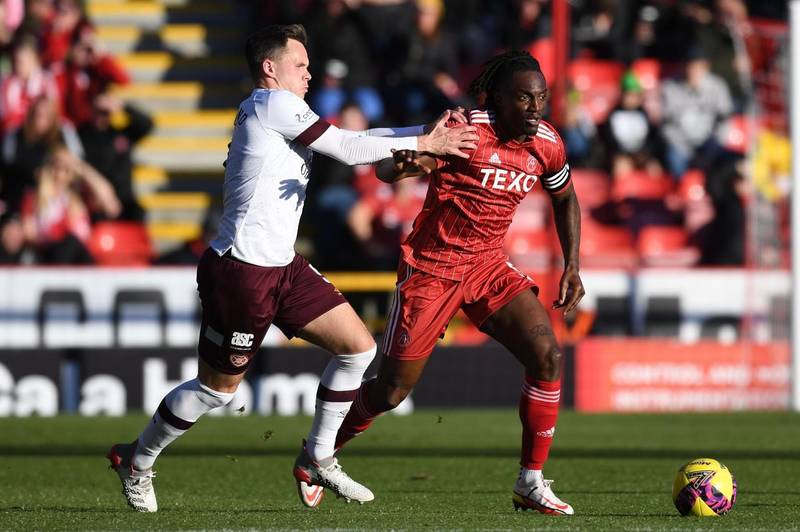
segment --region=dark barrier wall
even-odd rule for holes
[[[196,357],[193,349],[85,349],[81,350],[9,350],[0,352],[0,416],[54,415],[63,412],[85,415],[122,415],[129,412],[152,411],[167,391],[180,382],[196,376]],[[518,362],[503,348],[495,343],[486,346],[466,348],[444,347],[435,351],[417,388],[400,410],[405,413],[416,408],[439,407],[514,407],[518,401],[523,372]],[[229,411],[246,414],[277,415],[309,414],[313,412],[317,383],[328,358],[324,352],[313,348],[271,348],[263,350],[255,362]],[[567,348],[562,398],[565,406],[573,406],[572,352]],[[366,375],[375,375],[379,361],[375,361]]]

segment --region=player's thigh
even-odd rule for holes
[[[202,257],[197,269],[197,280],[202,310],[202,320],[198,344],[198,354],[210,367],[222,374],[235,375],[244,373],[257,352],[276,311],[277,305],[277,288],[282,275],[282,268],[267,268],[249,264],[226,257],[220,257],[210,248]]]
[[[340,292],[321,274],[302,257],[298,255],[288,267],[288,280],[291,287],[283,298],[274,322],[289,339],[295,335],[338,355],[361,353],[370,350],[375,344],[374,340],[359,317]]]
[[[234,374],[224,373],[216,369],[207,363],[203,358],[198,358],[198,380],[204,385],[214,390],[224,393],[232,393],[236,391],[239,385],[245,376],[245,372]]]
[[[558,355],[558,348],[548,313],[532,289],[528,289],[520,292],[509,301],[497,310],[482,323],[481,330],[495,339],[511,351],[514,356],[528,369],[540,368],[542,364],[557,362],[548,359]]]
[[[460,282],[445,279],[412,269],[402,263],[398,275],[398,281],[390,309],[381,347],[382,352],[388,357],[403,360],[414,360],[428,357],[450,321],[463,303],[463,293]]]
[[[375,344],[373,338],[355,311],[349,303],[343,302],[314,319],[297,332],[296,336],[315,344],[335,354],[349,354],[362,353],[372,348]]]

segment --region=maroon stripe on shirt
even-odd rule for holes
[[[308,146],[320,137],[320,136],[332,125],[323,119],[318,119],[315,123],[310,126],[294,139],[304,145]]]

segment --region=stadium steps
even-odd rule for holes
[[[212,53],[237,53],[241,51],[241,32],[231,28],[209,28],[202,24],[168,24],[156,30],[148,30],[134,25],[109,25],[98,28],[98,38],[111,53],[118,54],[125,54],[141,51],[156,51],[165,50],[186,57],[202,57]]]
[[[248,26],[240,3],[212,0],[86,0],[86,12],[97,28],[99,38],[129,72],[133,81],[130,85],[112,88],[117,96],[151,114],[154,121],[154,131],[137,145],[133,155],[134,162],[133,187],[146,214],[149,233],[158,252],[166,251],[200,235],[203,218],[210,204],[219,199],[229,138],[237,106],[250,90],[248,74],[241,52]]]
[[[232,108],[222,110],[172,111],[160,111],[153,113],[154,127],[153,136],[210,137],[229,137],[231,132],[236,112]]]
[[[167,51],[150,51],[148,52],[135,52],[127,54],[121,54],[117,56],[119,61],[129,73],[134,82],[181,81],[224,82],[237,85],[248,74],[243,67],[243,60],[237,56],[216,55],[209,57],[179,57]]]
[[[129,102],[150,113],[161,111],[190,111],[204,108],[236,110],[240,101],[246,97],[243,91],[239,90],[239,85],[234,86],[229,83],[210,84],[193,81],[169,82],[137,83],[126,86],[114,87],[113,92],[122,99]]]
[[[153,1],[123,1],[89,0],[86,6],[86,12],[97,26],[112,25],[133,25],[148,30],[155,31],[168,24],[201,23],[209,27],[227,27],[232,28],[241,27],[241,18],[237,12],[235,3],[221,0],[217,1],[188,2],[180,3]]]
[[[140,196],[157,192],[204,192],[210,196],[216,198],[221,197],[222,183],[224,175],[222,170],[204,171],[168,171],[162,167],[154,166],[139,165],[134,167],[133,176],[133,184],[136,194]]]
[[[162,167],[169,171],[208,171],[216,169],[221,172],[227,155],[227,148],[229,137],[215,136],[211,137],[191,136],[177,136],[173,137],[161,136],[149,136],[142,140],[138,145],[133,158],[135,164],[148,164]]]

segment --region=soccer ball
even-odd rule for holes
[[[725,514],[731,510],[736,500],[737,492],[737,485],[733,476],[727,468],[715,459],[705,458],[698,458],[682,466],[677,472],[673,485],[672,498],[677,509],[682,515],[705,516],[716,516]]]

